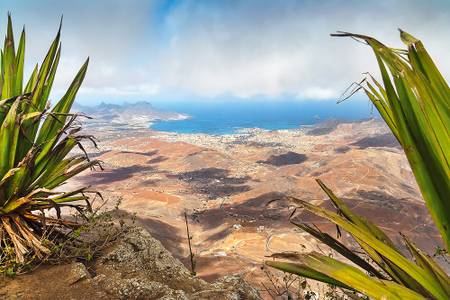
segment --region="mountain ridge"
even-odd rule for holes
[[[87,127],[97,126],[104,127],[121,127],[144,128],[148,128],[153,122],[161,120],[183,120],[191,117],[185,114],[157,109],[150,102],[144,101],[140,101],[136,102],[119,104],[113,104],[102,102],[100,104],[93,106],[87,106],[79,104],[75,104],[72,111],[84,114],[91,118],[84,122]]]

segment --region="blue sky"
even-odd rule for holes
[[[400,47],[397,30],[398,26],[422,39],[446,77],[450,76],[450,1],[388,0],[366,1],[339,0],[325,1],[269,1],[261,0],[233,1],[91,0],[64,1],[48,0],[33,1],[17,0],[1,0],[0,28],[4,31],[7,11],[11,11],[17,32],[25,25],[28,34],[26,57],[29,71],[35,62],[41,61],[56,31],[60,16],[64,15],[61,62],[55,85],[54,99],[60,96],[86,57],[91,56],[91,63],[85,82],[78,99],[82,103],[134,101],[141,100],[155,101],[184,99],[210,101],[229,97],[242,101],[251,101],[255,99],[282,100],[288,99],[311,100],[336,99],[349,83],[360,78],[365,71],[376,73],[376,66],[370,49],[349,39],[330,38],[329,33],[339,30],[370,34],[389,44]]]

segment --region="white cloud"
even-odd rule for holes
[[[56,82],[55,98],[63,92],[87,56],[91,56],[91,63],[80,98],[106,100],[112,97],[151,97],[160,93],[187,94],[202,97],[213,97],[225,94],[243,98],[265,96],[273,98],[290,95],[303,99],[323,99],[338,97],[345,87],[366,71],[377,72],[376,64],[370,49],[349,39],[330,38],[329,33],[340,30],[370,34],[389,44],[401,46],[396,28],[400,27],[423,39],[427,47],[446,77],[450,76],[450,60],[448,53],[450,46],[450,4],[444,1],[387,1],[311,1],[184,1],[164,13],[158,12],[163,2],[139,0],[123,1],[92,1],[82,0],[70,2],[50,0],[32,2],[21,0],[6,0],[0,7],[12,11],[16,25],[26,23],[28,38],[28,63],[41,60],[55,32],[60,15],[64,13],[62,60]],[[0,19],[0,24],[4,29],[4,20]]]
[[[337,98],[340,96],[337,92],[336,90],[317,87],[308,87],[300,92],[297,96],[297,98],[304,99],[328,99]]]
[[[405,2],[377,1],[370,2],[344,1],[321,2],[317,1],[241,1],[221,9],[208,7],[217,13],[211,13],[197,2],[192,1],[174,11],[170,18],[175,34],[172,42],[162,61],[161,72],[162,84],[167,87],[184,90],[205,96],[213,96],[228,93],[241,97],[264,95],[274,97],[285,94],[292,94],[302,98],[319,99],[336,97],[353,81],[358,80],[363,72],[377,73],[375,61],[370,49],[349,39],[330,38],[329,34],[337,30],[345,30],[370,34],[388,43],[399,46],[397,27],[401,27],[423,38],[445,75],[450,75],[450,60],[446,53],[450,46],[449,40],[445,38],[449,33],[450,17],[449,10],[440,9],[439,2],[428,3],[416,1]]]
[[[158,85],[146,84],[140,84],[138,85],[128,85],[117,87],[107,86],[109,87],[97,87],[99,88],[85,87],[80,90],[80,96],[96,96],[100,95],[104,97],[136,97],[139,99],[142,97],[150,97],[158,93],[159,89]],[[65,90],[60,90],[57,92],[63,93]]]

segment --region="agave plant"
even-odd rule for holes
[[[350,95],[361,89],[365,92],[392,131],[404,150],[424,199],[447,248],[450,246],[449,237],[450,207],[450,173],[449,169],[450,143],[448,127],[450,123],[450,89],[421,42],[407,33],[400,30],[401,39],[408,46],[407,50],[391,49],[375,39],[367,36],[349,33],[339,33],[334,36],[346,36],[365,41],[373,49],[381,72],[383,85],[370,75],[356,85]],[[404,234],[402,237],[412,260],[397,247],[382,230],[366,219],[353,213],[324,183],[317,181],[336,207],[337,213],[295,198],[289,198],[301,207],[336,224],[350,235],[363,251],[357,251],[345,245],[339,240],[311,225],[293,221],[294,224],[330,247],[351,263],[344,262],[315,252],[306,254],[292,253],[279,253],[272,256],[283,260],[269,261],[265,264],[284,271],[297,274],[340,287],[345,291],[358,292],[375,299],[450,299],[450,278],[442,268],[427,254],[419,249]]]
[[[61,49],[60,42],[60,28],[42,64],[36,66],[25,86],[23,82],[25,43],[25,32],[23,31],[16,51],[15,47],[11,18],[8,14],[7,33],[1,53],[0,92],[0,246],[3,255],[9,248],[17,263],[23,263],[27,257],[43,257],[51,251],[42,241],[42,237],[49,227],[74,226],[78,224],[61,218],[60,210],[61,206],[70,206],[80,209],[81,206],[69,203],[80,200],[87,200],[86,188],[68,191],[61,189],[55,190],[73,176],[88,168],[98,165],[98,161],[90,161],[86,155],[68,155],[75,146],[81,146],[80,141],[92,137],[80,135],[81,126],[76,122],[77,114],[71,114],[70,110],[87,70],[88,59],[83,65],[65,94],[51,110],[48,100],[59,62]],[[43,213],[52,208],[56,209],[56,215]]]

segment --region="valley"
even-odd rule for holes
[[[239,273],[247,280],[257,286],[266,279],[260,263],[273,253],[283,251],[328,251],[323,245],[319,246],[312,237],[290,224],[289,217],[295,207],[283,198],[286,194],[331,208],[330,203],[314,180],[319,177],[356,212],[375,222],[400,245],[398,231],[406,234],[424,250],[432,254],[440,239],[422,200],[405,156],[397,142],[382,122],[378,120],[347,123],[327,122],[313,126],[289,130],[270,131],[258,129],[248,129],[229,135],[185,134],[158,132],[143,128],[128,131],[118,130],[112,125],[108,128],[88,127],[89,133],[99,137],[99,149],[87,148],[91,155],[104,162],[104,171],[86,172],[72,180],[71,185],[91,185],[93,189],[101,191],[110,208],[120,201],[119,210],[129,216],[134,216],[137,223],[145,228],[187,266],[189,265],[184,212],[188,214],[198,275],[207,280],[213,280],[226,274]],[[336,231],[335,226],[310,214],[299,212],[294,219],[311,222],[332,234]]]

